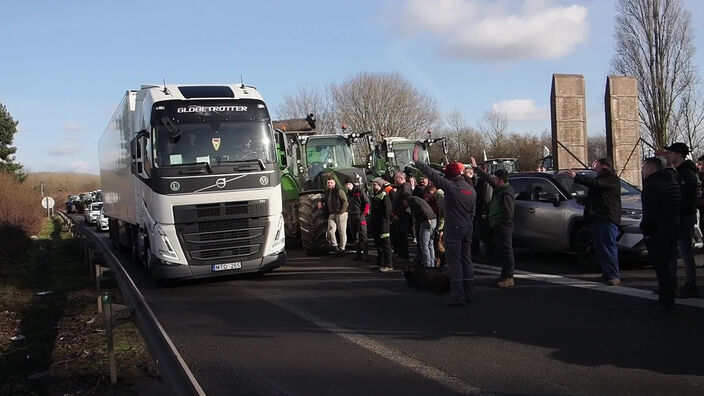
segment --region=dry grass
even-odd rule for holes
[[[100,188],[100,179],[99,175],[71,173],[62,173],[43,172],[39,173],[30,173],[24,183],[28,185],[41,196],[41,184],[44,183],[45,187],[45,193],[53,198],[56,203],[56,207],[63,211],[68,195],[76,195],[83,192],[94,191]]]

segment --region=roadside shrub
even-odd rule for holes
[[[17,257],[24,247],[30,236],[40,232],[43,220],[43,213],[41,205],[41,195],[36,193],[27,183],[20,183],[10,174],[0,172],[0,260]]]

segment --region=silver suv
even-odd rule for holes
[[[513,237],[514,245],[521,247],[575,252],[580,264],[597,266],[594,254],[591,231],[583,217],[584,208],[588,187],[575,183],[570,177],[550,172],[529,172],[509,174],[509,181],[515,193],[515,221]],[[620,253],[633,254],[643,257],[646,253],[642,232],[639,228],[642,215],[640,191],[621,179],[622,217],[617,241]],[[589,170],[581,170],[576,173],[596,178],[596,172]]]

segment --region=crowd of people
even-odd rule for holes
[[[515,193],[510,185],[507,170],[499,169],[490,174],[472,158],[469,165],[451,161],[441,172],[419,161],[417,148],[413,158],[417,169],[424,174],[419,180],[400,171],[393,176],[394,186],[381,177],[372,181],[371,196],[350,180],[344,180],[344,188],[338,187],[334,176],[328,175],[327,188],[319,208],[328,212],[327,237],[336,255],[344,255],[348,240],[357,247],[354,259],[369,262],[368,239],[372,238],[377,251],[376,264],[381,272],[390,272],[397,268],[417,265],[432,271],[446,264],[450,285],[450,297],[444,304],[452,306],[461,306],[472,300],[473,280],[473,254],[478,261],[497,260],[503,270],[494,284],[500,288],[514,288],[514,258],[512,242]],[[677,142],[666,148],[662,157],[647,158],[643,163],[642,218],[641,227],[648,252],[648,258],[657,275],[659,300],[656,308],[665,311],[672,310],[675,298],[697,297],[696,274],[692,243],[697,210],[704,214],[704,201],[701,190],[704,173],[704,156],[699,158],[696,165],[688,159],[689,149],[685,144]],[[610,286],[621,285],[617,242],[621,217],[621,184],[610,158],[600,158],[591,165],[597,176],[592,177],[569,170],[560,171],[589,189],[583,216],[591,226],[594,250],[602,269],[603,281]],[[676,272],[678,255],[683,259],[686,274],[684,286],[678,288]],[[409,240],[416,244],[417,253],[414,264],[409,259]]]

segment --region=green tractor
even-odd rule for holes
[[[316,255],[328,253],[330,247],[326,238],[327,220],[325,210],[318,210],[318,203],[322,201],[327,176],[331,175],[335,178],[337,185],[342,187],[345,179],[349,179],[364,189],[367,183],[364,169],[355,166],[351,145],[372,132],[329,135],[317,135],[315,129],[315,120],[312,114],[305,119],[274,121],[274,125],[279,153],[283,202],[283,210],[287,243],[287,247],[296,246],[300,243],[308,255]]]
[[[448,157],[448,147],[445,138],[429,138],[415,141],[406,138],[396,137],[383,137],[379,142],[375,142],[372,136],[368,136],[367,140],[369,144],[370,152],[367,159],[367,165],[369,178],[382,177],[393,184],[393,177],[396,172],[402,171],[418,177],[420,173],[413,165],[413,152],[415,147],[419,146],[419,160],[438,169],[440,169],[449,162]],[[430,161],[429,149],[435,144],[441,144],[443,152],[443,163],[439,164],[432,164]]]

